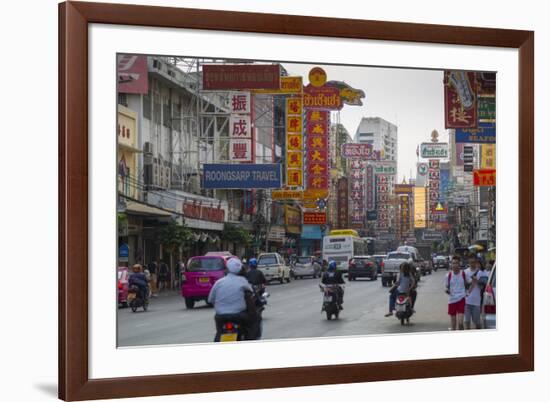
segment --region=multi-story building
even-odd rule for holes
[[[397,126],[379,117],[363,117],[356,131],[354,140],[358,143],[368,143],[372,145],[374,150],[379,150],[383,159],[390,161],[397,162],[398,149],[397,138],[398,131]]]
[[[343,144],[352,142],[352,139],[347,129],[341,124],[332,124],[329,138],[330,150],[330,188],[327,206],[327,221],[329,228],[337,228],[339,211],[338,205],[339,193],[338,187],[339,179],[348,175],[348,160],[342,157],[340,150]]]

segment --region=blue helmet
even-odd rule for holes
[[[248,262],[248,266],[251,268],[256,268],[257,266],[257,262],[256,258],[250,258]]]
[[[328,270],[333,271],[335,271],[337,267],[337,265],[336,261],[333,260],[329,262],[328,266]]]

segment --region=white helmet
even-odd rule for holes
[[[237,258],[230,258],[227,262],[227,268],[230,273],[237,274],[241,271],[242,267],[243,266],[241,261]]]

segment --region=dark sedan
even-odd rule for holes
[[[372,280],[377,280],[378,275],[377,270],[378,265],[374,257],[370,256],[357,256],[349,260],[348,269],[348,279],[351,281],[355,280],[358,278],[369,278]]]

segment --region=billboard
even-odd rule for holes
[[[252,89],[280,89],[280,65],[242,64],[206,64],[202,66],[203,90],[229,90]]]
[[[262,188],[281,188],[281,164],[203,164],[203,189],[241,189]]]
[[[117,56],[117,91],[121,93],[148,94],[148,73],[147,56],[127,55],[122,54]]]
[[[448,158],[448,143],[442,143],[438,142],[436,143],[422,143],[421,146],[420,156],[425,159],[444,158]]]
[[[474,186],[496,186],[496,169],[473,169],[473,182]]]
[[[373,151],[373,146],[370,144],[346,143],[341,145],[341,154],[343,158],[358,158],[370,160],[376,160],[377,153],[376,155]]]

